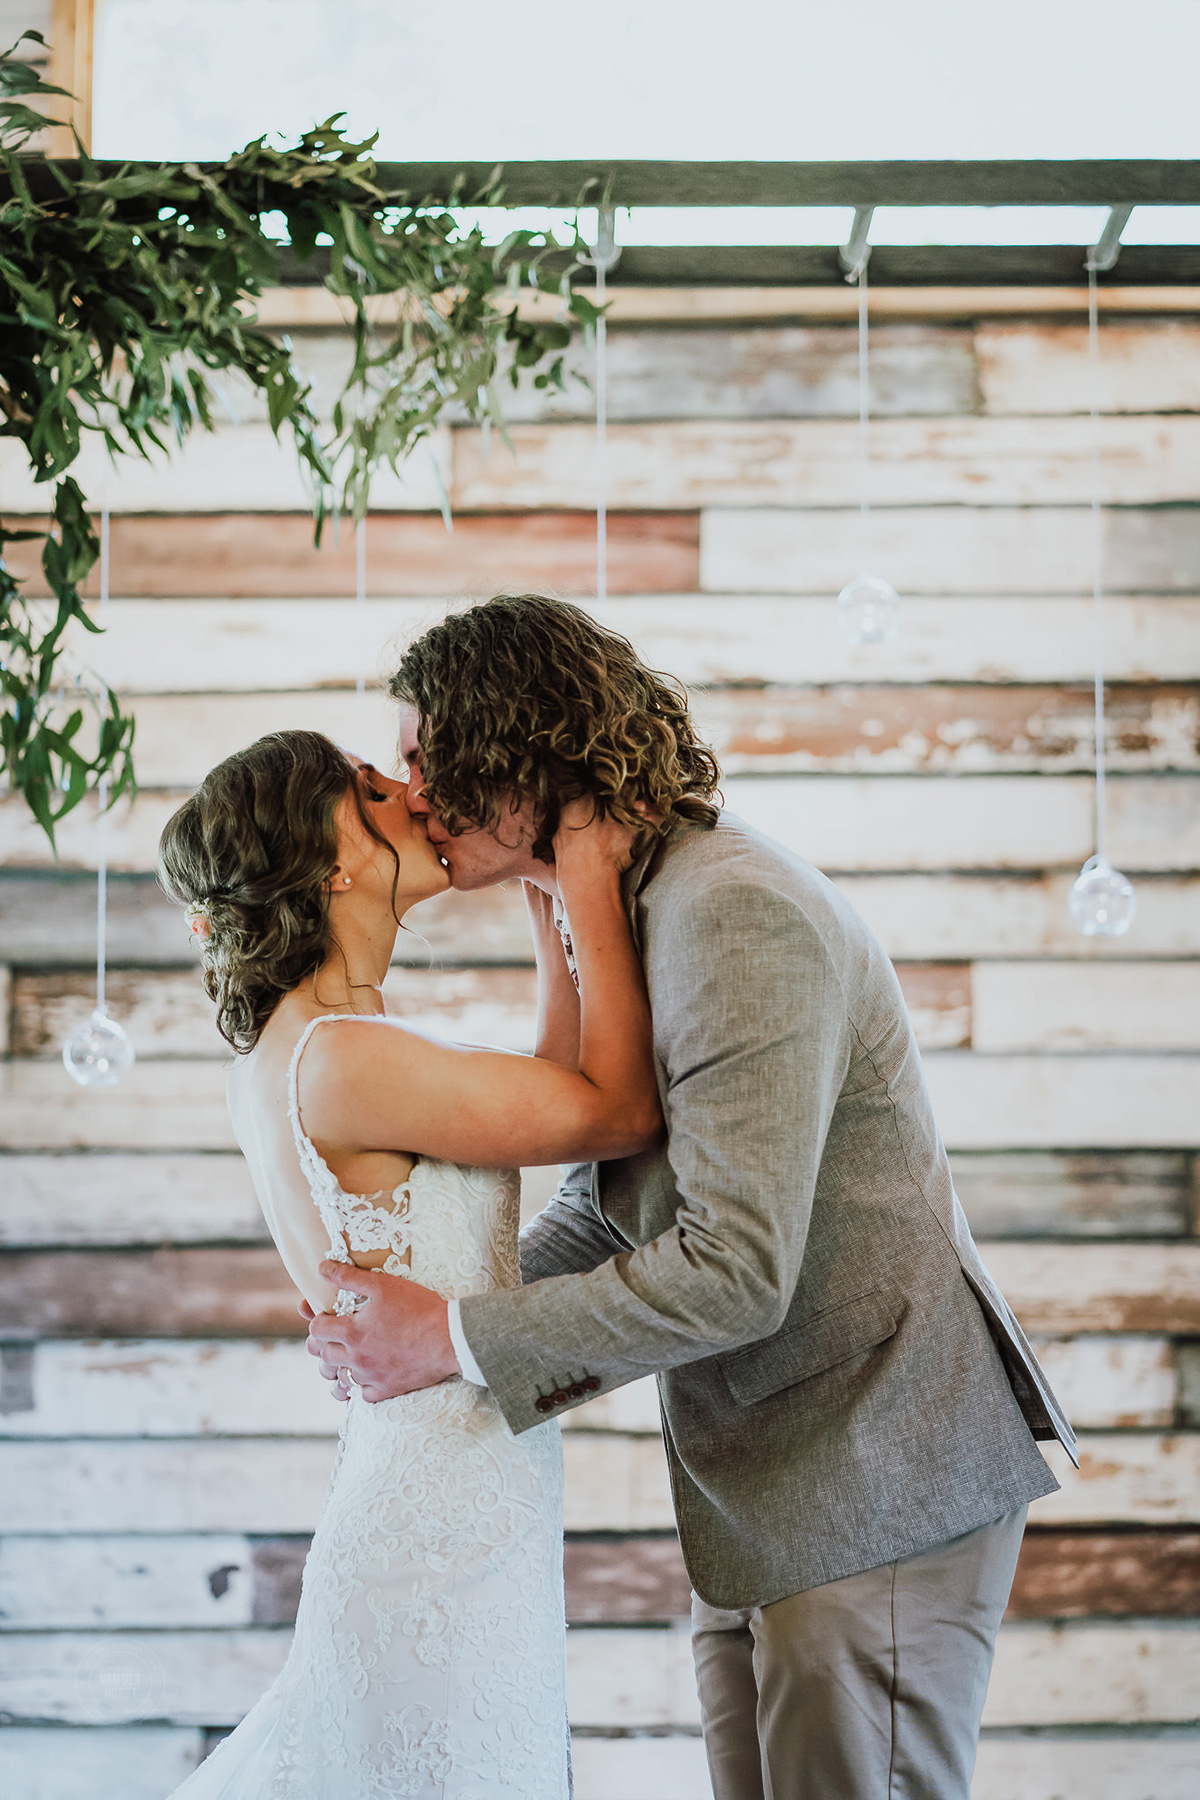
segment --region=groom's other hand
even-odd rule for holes
[[[343,1370],[357,1384],[365,1400],[375,1402],[436,1384],[460,1373],[448,1326],[446,1301],[415,1282],[380,1271],[356,1268],[350,1276],[345,1263],[331,1261],[320,1264],[321,1277],[334,1286],[348,1286],[365,1297],[366,1304],[352,1315],[318,1314],[310,1319],[307,1350],[320,1360],[322,1372],[331,1382]]]

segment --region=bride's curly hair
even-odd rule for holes
[[[721,773],[715,757],[696,735],[683,687],[672,678],[646,668],[627,639],[602,626],[580,608],[547,595],[499,596],[448,617],[409,646],[388,686],[393,697],[414,707],[421,719],[419,746],[424,789],[449,833],[496,826],[514,793],[533,800],[538,834],[533,853],[547,862],[563,805],[580,796],[592,797],[602,815],[644,832],[639,802],[661,818],[663,830],[680,818],[711,827],[719,815],[713,799]]]
[[[340,748],[318,732],[293,730],[269,734],[216,766],[168,822],[159,841],[158,878],[169,898],[188,909],[201,945],[204,989],[215,1003],[217,1028],[237,1053],[252,1050],[280,999],[321,967],[334,944],[329,916],[329,883],[340,854],[335,810],[347,794],[352,796],[365,829],[380,843],[386,843],[364,809],[353,764]]]

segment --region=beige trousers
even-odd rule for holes
[[[693,1598],[693,1643],[705,1741],[715,1800],[968,1800],[981,1714],[991,1670],[995,1637],[1007,1602],[1026,1520],[1023,1506],[990,1524],[934,1548],[755,1609],[726,1611]]]

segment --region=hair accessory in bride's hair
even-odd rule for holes
[[[190,934],[197,940],[205,941],[211,936],[212,926],[211,917],[206,903],[201,902],[190,906],[187,911],[187,917]]]

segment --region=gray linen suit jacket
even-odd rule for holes
[[[653,1372],[658,1376],[665,1439],[683,1551],[696,1592],[717,1607],[765,1604],[948,1540],[1058,1487],[1033,1439],[1056,1437],[1074,1454],[1074,1437],[1021,1329],[980,1259],[953,1186],[897,978],[880,944],[838,890],[814,868],[726,813],[714,829],[678,826],[629,872],[626,889],[652,1002],[657,1070],[669,1132],[665,1145],[633,1158],[570,1168],[552,1202],[522,1234],[522,1288],[464,1299],[462,1329],[508,1422],[518,1433],[589,1397]]]

